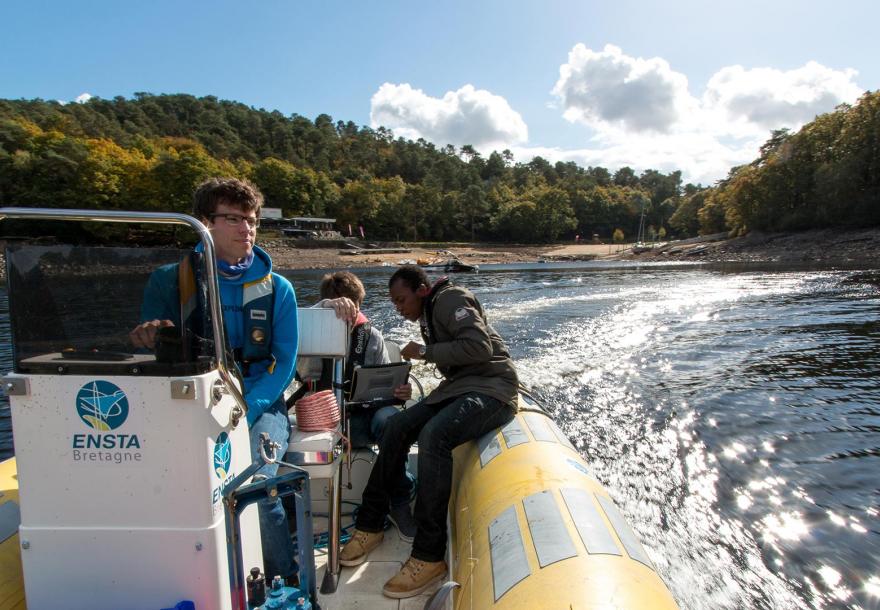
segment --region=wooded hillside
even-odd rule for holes
[[[363,225],[369,238],[415,240],[549,242],[574,236],[635,239],[644,208],[646,237],[730,231],[796,229],[829,225],[869,226],[880,223],[877,201],[880,189],[880,96],[866,93],[858,104],[821,116],[795,134],[775,132],[754,163],[735,169],[713,189],[681,184],[681,172],[634,171],[627,166],[616,171],[539,159],[517,164],[506,149],[483,157],[472,147],[438,147],[429,142],[395,139],[391,131],[360,126],[321,115],[312,120],[298,115],[289,116],[211,97],[138,93],[134,98],[92,99],[80,105],[34,100],[0,100],[0,205],[155,210],[189,212],[192,188],[209,175],[230,175],[250,178],[264,191],[267,206],[283,208],[283,214],[337,217],[339,227]]]

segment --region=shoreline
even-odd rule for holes
[[[474,265],[590,261],[622,261],[646,263],[771,263],[878,268],[880,264],[880,227],[868,229],[848,230],[814,230],[796,233],[767,233],[753,232],[743,237],[729,238],[722,234],[661,243],[633,251],[632,244],[551,244],[539,245],[505,244],[410,244],[402,243],[373,250],[365,248],[353,256],[350,250],[341,250],[337,241],[327,247],[317,247],[311,242],[308,247],[297,247],[297,240],[271,237],[256,242],[272,256],[274,270],[358,269],[398,265],[439,258],[438,249],[451,250],[462,262]],[[0,244],[0,281],[6,281],[5,244]]]
[[[271,255],[275,269],[325,269],[365,268],[413,263],[419,260],[438,258],[437,249],[449,249],[463,262],[469,264],[504,264],[573,261],[633,261],[649,263],[665,262],[748,263],[805,263],[878,266],[878,253],[880,249],[880,228],[853,230],[815,230],[796,233],[766,233],[754,232],[742,237],[730,238],[720,235],[659,243],[644,251],[633,252],[632,244],[549,244],[545,245],[463,244],[435,245],[428,247],[418,244],[397,244],[392,248],[379,248],[375,253],[365,248],[359,255],[342,254],[339,248],[299,248],[290,240],[268,238],[257,243]]]

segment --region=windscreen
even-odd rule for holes
[[[12,329],[14,368],[19,373],[136,375],[173,376],[200,374],[214,368],[214,342],[205,289],[203,260],[188,250],[118,247],[18,244],[6,250],[10,316]],[[161,328],[151,346],[137,345],[131,334],[140,323],[159,319]]]

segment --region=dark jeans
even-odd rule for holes
[[[350,441],[353,448],[359,448],[370,447],[374,444],[379,444],[384,432],[388,420],[401,410],[394,406],[385,406],[375,409],[353,408],[350,417]],[[414,481],[405,469],[397,481],[391,485],[389,492],[391,506],[401,506],[410,503],[414,486]]]
[[[410,446],[417,441],[419,446],[418,471],[418,488],[414,516],[418,526],[411,555],[417,559],[434,562],[444,559],[447,533],[446,520],[452,482],[452,451],[458,446],[504,425],[514,418],[514,410],[511,406],[491,397],[477,393],[469,393],[437,404],[427,404],[422,401],[390,418],[387,423],[379,445],[379,452],[363,494],[363,503],[358,513],[356,527],[365,532],[382,532],[390,501],[390,493],[404,470]]]

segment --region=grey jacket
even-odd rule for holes
[[[432,404],[470,392],[478,392],[495,398],[505,403],[514,403],[519,385],[517,374],[504,341],[488,323],[485,312],[473,293],[462,287],[455,286],[446,278],[436,284],[427,298],[421,322],[422,334],[426,344],[425,360],[434,363],[445,378],[427,398],[425,402]]]
[[[366,350],[364,364],[366,366],[370,366],[386,364],[390,363],[390,360],[382,333],[372,325],[370,331],[370,336]]]

